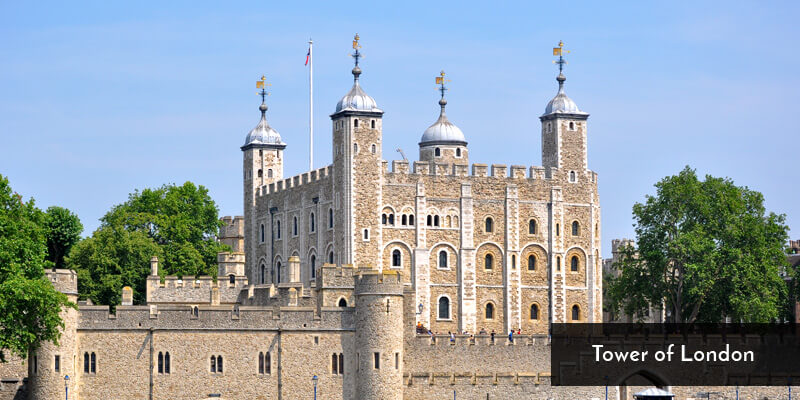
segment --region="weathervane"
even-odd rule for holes
[[[563,53],[570,53],[570,51],[564,49],[564,45],[563,41],[559,41],[558,47],[553,48],[553,56],[559,56],[558,60],[554,60],[553,63],[559,65],[559,73],[561,74],[563,71],[563,66],[568,63],[563,57]]]
[[[358,34],[357,33],[354,37],[354,38],[352,46],[353,46],[354,52],[351,56],[355,59],[355,66],[357,67],[359,62],[359,58],[363,57],[359,51],[361,47],[359,43],[360,38]]]
[[[270,85],[272,84],[266,83],[266,76],[262,75],[261,79],[256,82],[256,85],[257,89],[262,89],[256,93],[262,97],[262,103],[265,103],[265,97],[269,95],[269,94],[266,90],[267,85],[268,86],[272,86]]]
[[[440,76],[436,77],[436,84],[441,86],[440,87],[436,89],[441,92],[441,98],[444,99],[445,93],[448,90],[444,84],[451,81],[449,79],[445,79],[445,73],[443,69],[440,73]]]

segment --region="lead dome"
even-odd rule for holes
[[[467,143],[463,132],[454,124],[448,120],[445,111],[446,101],[443,97],[439,102],[441,108],[440,115],[436,122],[426,129],[423,134],[419,145],[432,144],[453,144],[466,145]]]
[[[262,102],[258,109],[261,111],[261,119],[257,125],[248,134],[243,146],[256,145],[284,145],[284,144],[279,133],[269,125],[266,119],[266,114],[267,108],[266,104]]]

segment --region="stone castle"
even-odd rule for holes
[[[541,116],[542,167],[469,164],[468,142],[463,132],[446,117],[443,85],[439,118],[425,130],[419,143],[419,162],[393,161],[391,167],[382,158],[382,110],[360,85],[359,51],[356,47],[353,86],[332,112],[333,164],[285,179],[283,164],[287,145],[266,120],[267,107],[262,100],[260,122],[247,136],[243,147],[244,217],[225,217],[219,239],[234,250],[219,254],[218,278],[159,277],[158,260],[152,259],[145,304],[134,305],[131,288],[124,288],[120,307],[85,305],[63,311],[65,330],[58,346],[46,343],[27,358],[0,366],[0,398],[59,399],[249,399],[419,399],[442,398],[491,399],[603,399],[605,387],[550,387],[549,325],[556,322],[602,322],[602,261],[600,257],[600,210],[597,174],[588,168],[587,115],[564,92],[564,73],[557,75],[558,91]],[[48,271],[53,285],[77,303],[77,275],[71,270]],[[613,398],[629,398],[617,388]]]

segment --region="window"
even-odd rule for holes
[[[461,149],[460,148],[456,148],[456,157],[461,157],[462,155]]]
[[[560,271],[561,269],[561,261],[560,257],[556,257],[557,265],[557,271]]]
[[[338,302],[338,306],[341,307],[347,307],[347,302],[345,298],[341,298]]]
[[[199,316],[199,308],[197,306],[193,306],[192,309],[192,314],[195,318]]]
[[[571,311],[571,316],[573,321],[578,321],[580,318],[580,309],[578,305],[573,305]]]
[[[399,354],[397,351],[395,354],[395,368],[398,369],[399,369]]]
[[[375,144],[372,144],[371,147],[371,151],[374,155],[377,151],[377,148]],[[373,120],[373,124],[374,126],[374,122]]]
[[[486,270],[490,270],[493,269],[493,258],[492,254],[486,254],[484,260],[484,267]]]
[[[315,223],[316,225],[315,218],[315,214],[312,212],[310,215],[310,232],[315,232]]]
[[[437,215],[435,216],[434,217],[434,226],[439,227],[440,225],[440,219],[438,215]]]
[[[311,278],[315,278],[316,276],[316,256],[312,254],[310,258],[310,274]]]
[[[38,374],[38,356],[34,355],[33,357],[33,361],[32,365],[33,369],[33,374]]]
[[[379,352],[375,352],[374,355],[374,368],[376,369],[380,369],[380,354]]]
[[[298,234],[298,223],[296,215],[294,218],[293,216],[293,236],[297,236]]]
[[[438,257],[438,268],[443,269],[447,269],[448,267],[448,255],[447,251],[443,250],[439,252]]]
[[[491,303],[487,303],[485,307],[485,318],[490,320],[494,318],[494,305]]]
[[[340,375],[344,375],[344,360],[343,353],[339,353],[339,373]]]
[[[261,224],[260,227],[260,242],[263,243],[265,242],[265,228],[264,224]]]
[[[570,171],[569,176],[569,181],[574,183],[575,181],[576,183],[576,175],[574,171]]]
[[[267,174],[268,178],[272,178],[273,176],[273,171],[272,169],[268,169]]]
[[[263,356],[263,361],[264,369],[263,367],[264,374],[271,374],[271,353],[269,352],[265,352]]]
[[[413,226],[414,224],[414,215],[409,215],[409,225]]]
[[[538,320],[539,318],[539,308],[537,304],[532,304],[530,307],[530,319],[533,320]]]
[[[280,261],[278,261],[275,268],[277,272],[277,276],[276,283],[280,283],[281,281],[281,271],[282,265]]]
[[[328,229],[333,228],[334,223],[333,214],[333,210],[331,207],[329,210],[329,220]]]
[[[229,284],[235,284],[235,276],[234,274],[230,274],[229,277]]]
[[[389,214],[388,217],[388,224],[390,225],[394,225],[394,214]]]
[[[511,257],[511,265],[512,269],[515,269],[516,267],[516,257],[517,256],[513,255]]]
[[[374,129],[375,129],[375,120],[372,120],[371,123],[371,128]]]
[[[533,255],[529,255],[528,260],[528,270],[530,271],[534,271],[536,268],[536,257]]]
[[[493,220],[491,217],[487,217],[485,221],[485,231],[486,233],[490,233],[493,232]]]
[[[264,374],[264,366],[265,368],[264,361],[264,357],[263,352],[259,352],[258,357],[258,373],[260,374]]]
[[[333,375],[337,375],[338,373],[338,354],[333,352],[331,360],[332,361],[331,366],[331,371]]]
[[[445,226],[448,227],[452,227],[452,219],[449,215],[445,217]]]
[[[572,272],[577,272],[578,270],[579,264],[579,260],[577,256],[573,255],[571,258],[570,263],[570,268]]]
[[[328,263],[333,264],[334,264],[334,255],[333,251],[330,251],[328,257]]]
[[[358,119],[355,119],[354,122],[354,126],[357,127],[359,126],[359,122]]]
[[[392,266],[395,267],[400,267],[401,265],[401,251],[398,249],[394,249],[392,252]]]
[[[580,233],[580,227],[578,221],[573,221],[572,224],[572,235],[574,236],[578,236]]]
[[[54,358],[54,371],[56,372],[60,372],[60,355],[55,355]]]
[[[436,149],[435,147],[435,155],[436,157],[440,157],[441,155],[441,149],[437,147]]]
[[[84,373],[90,373],[90,358],[89,353],[84,353]]]
[[[158,374],[170,374],[170,357],[169,352],[163,353],[159,351],[158,358]]]
[[[363,240],[368,241],[369,239],[369,229],[364,229],[363,232]]]
[[[386,213],[382,214],[382,223],[383,225],[387,225],[388,221],[388,217]]]
[[[276,235],[277,239],[280,239],[281,237],[281,224],[280,220],[277,220],[276,223]]]
[[[164,358],[164,363],[165,369],[164,367],[165,374],[170,374],[171,372],[171,368],[170,363],[171,365],[171,360],[170,353],[168,352],[166,352]]]
[[[358,153],[358,147],[357,143],[354,143],[353,146],[353,151],[354,153]]]
[[[263,177],[263,170],[261,169],[260,168],[257,172],[257,176],[260,178]]]
[[[432,222],[433,220],[431,215],[428,215],[427,218],[427,226],[432,226]]]
[[[556,236],[560,236],[560,224],[557,223],[556,226]]]
[[[404,226],[408,225],[408,220],[407,215],[403,214],[401,218],[401,225]]]
[[[213,373],[223,373],[223,359],[221,355],[217,356],[212,355],[210,358],[210,372]]]
[[[260,284],[265,284],[266,278],[266,266],[263,264],[261,264],[261,271],[260,280]]]
[[[536,234],[537,232],[537,224],[535,220],[534,219],[530,219],[532,220],[529,220],[528,229],[528,233],[532,235]]]
[[[449,298],[443,296],[439,298],[438,303],[438,319],[450,319],[450,302]]]
[[[570,122],[569,124],[569,128],[570,130],[574,130],[574,122]]]
[[[96,373],[96,355],[93,351],[90,356],[90,371],[93,375],[94,374]]]

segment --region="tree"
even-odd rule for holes
[[[217,253],[230,250],[227,246],[217,242],[216,237],[222,224],[219,219],[217,206],[210,197],[206,188],[187,182],[180,186],[166,185],[156,189],[146,189],[132,193],[126,202],[113,207],[101,220],[101,225],[93,235],[77,245],[68,259],[68,265],[79,272],[79,295],[100,304],[115,305],[119,303],[120,290],[124,286],[131,286],[134,290],[134,299],[138,304],[144,301],[146,282],[149,271],[149,260],[154,254],[160,258],[160,275],[173,275],[191,277],[202,275],[217,275]]]
[[[79,218],[68,209],[56,206],[51,206],[46,211],[44,222],[46,239],[47,237],[48,259],[58,268],[64,268],[64,258],[68,255],[70,250],[80,239],[83,228]]]
[[[629,247],[622,250],[620,261],[613,266],[621,273],[611,280],[607,293],[611,307],[630,315],[642,312],[651,304],[663,304],[675,322],[718,322],[729,316],[735,321],[754,322],[769,322],[782,318],[787,298],[787,288],[779,273],[786,263],[784,246],[788,237],[785,216],[765,212],[763,194],[744,187],[737,187],[730,179],[707,176],[700,182],[695,171],[687,167],[677,175],[666,177],[656,184],[656,196],[647,196],[644,204],[636,203],[633,208],[638,248]]]
[[[57,291],[45,277],[44,270],[53,264],[46,260],[47,252],[44,224],[45,216],[43,212],[35,207],[33,199],[25,203],[19,194],[12,192],[7,179],[0,174],[0,362],[4,362],[8,353],[24,358],[28,351],[36,348],[44,341],[51,341],[57,344],[64,324],[59,314],[63,306],[75,307],[64,294]]]

